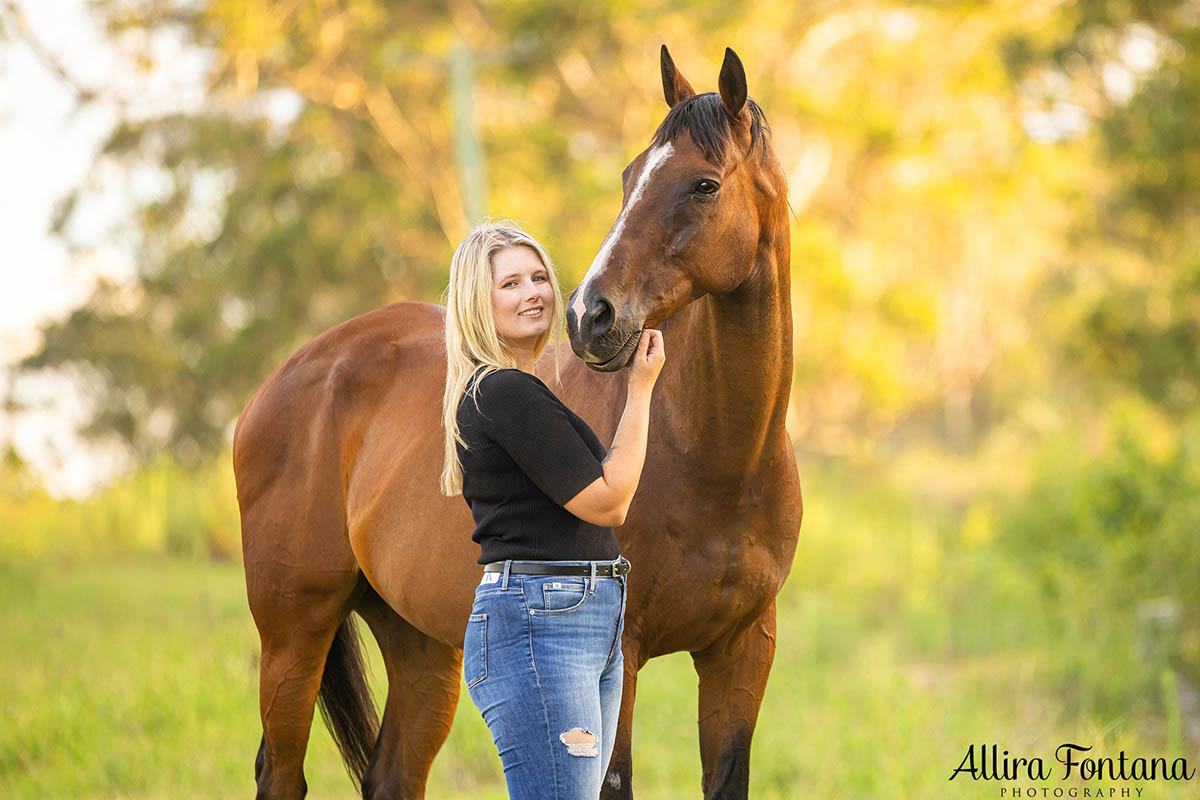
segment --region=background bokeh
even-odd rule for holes
[[[151,104],[71,70],[51,27],[35,28],[21,2],[0,2],[0,60],[30,53],[71,92],[80,115],[103,105],[115,120],[85,177],[59,201],[51,231],[81,266],[121,258],[127,269],[99,273],[77,307],[45,322],[3,369],[0,454],[0,795],[7,797],[222,797],[252,792],[257,726],[257,639],[245,605],[229,449],[234,419],[260,381],[305,340],[348,317],[396,300],[439,301],[454,245],[482,214],[518,218],[547,245],[569,288],[579,280],[620,209],[622,167],[646,145],[665,111],[657,63],[663,42],[697,91],[714,91],[724,46],[739,52],[790,184],[795,365],[789,423],[805,488],[806,514],[793,572],[780,598],[779,649],[753,751],[752,797],[995,797],[997,786],[946,781],[972,743],[1050,759],[1061,741],[1200,762],[1200,298],[1200,5],[1193,0],[989,2],[595,2],[266,2],[262,0],[97,0],[86,7],[127,73],[146,78],[198,63],[200,94],[185,104]],[[634,771],[639,798],[699,795],[694,673],[683,653],[651,663],[639,685]],[[20,428],[53,406],[35,386],[76,397],[82,447],[106,452],[115,466],[85,497],[64,496],[18,444]],[[465,694],[453,734],[434,767],[431,797],[503,797],[498,759]],[[314,796],[355,796],[318,722],[307,765]],[[1191,797],[1187,785],[1144,784],[1148,798]]]

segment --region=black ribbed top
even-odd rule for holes
[[[477,403],[466,393],[459,404],[457,418],[461,434],[469,448],[456,445],[463,472],[462,493],[477,524],[471,538],[482,546],[480,564],[505,560],[613,560],[621,554],[612,528],[589,524],[566,511],[562,506],[603,474],[602,461],[607,453],[589,426],[561,402],[539,378],[518,369],[505,369],[485,375],[478,386]]]

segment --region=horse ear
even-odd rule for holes
[[[727,46],[719,77],[719,90],[724,108],[732,120],[739,121],[743,119],[747,98],[747,83],[744,68],[739,57],[732,49]]]
[[[665,99],[669,107],[673,107],[684,100],[694,96],[695,92],[689,83],[677,70],[665,44],[662,44],[660,54],[660,61],[664,94]]]

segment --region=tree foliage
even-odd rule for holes
[[[664,40],[697,90],[713,89],[723,46],[739,49],[790,181],[797,372],[790,428],[804,447],[826,453],[927,441],[968,450],[997,428],[1069,421],[1073,374],[1100,386],[1131,385],[1175,414],[1194,400],[1197,371],[1195,197],[1199,190],[1195,107],[1200,88],[1195,21],[1184,3],[814,3],[628,4],[354,2],[282,5],[256,0],[132,4],[108,0],[95,4],[114,36],[174,29],[211,56],[206,105],[199,111],[123,121],[99,158],[126,175],[154,174],[164,188],[131,216],[138,275],[131,284],[100,283],[88,304],[44,330],[44,346],[23,364],[27,370],[76,368],[95,403],[90,433],[120,436],[145,461],[164,447],[187,463],[215,454],[253,388],[302,341],[355,314],[396,299],[438,300],[452,247],[470,226],[455,138],[474,127],[486,158],[486,211],[523,220],[551,249],[569,286],[582,274],[620,208],[620,168],[646,145],[663,112],[656,51]],[[449,64],[466,53],[474,76],[470,121],[456,117]],[[91,191],[83,187],[65,205],[59,231],[69,239]]]
[[[1026,38],[1011,41],[1013,73],[1028,80],[1031,75],[1054,76],[1062,97],[1085,108],[1096,121],[1096,134],[1089,143],[1097,169],[1090,183],[1095,193],[1077,207],[1063,265],[1069,269],[1051,274],[1054,295],[1075,309],[1073,330],[1058,343],[1067,363],[1080,363],[1102,382],[1131,387],[1160,409],[1177,417],[1191,412],[1200,387],[1200,263],[1196,230],[1200,205],[1200,120],[1194,112],[1200,102],[1200,20],[1193,4],[1169,0],[1107,1],[1065,6],[1061,35],[1039,42]]]

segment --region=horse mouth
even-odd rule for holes
[[[640,328],[633,331],[612,357],[605,361],[597,363],[586,361],[587,366],[596,371],[603,372],[615,372],[628,365],[634,354],[642,332]]]

